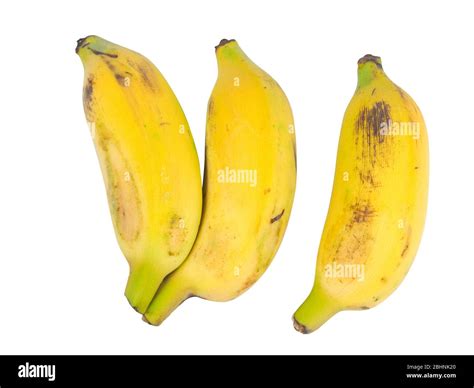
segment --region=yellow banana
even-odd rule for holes
[[[145,311],[164,277],[179,266],[188,254],[195,239],[200,221],[202,199],[199,163],[193,140],[184,113],[171,88],[156,67],[142,55],[95,36],[79,39],[76,51],[82,60],[85,71],[83,97],[85,114],[90,127],[105,183],[114,229],[120,246],[130,266],[130,274],[125,293],[131,305],[141,313]]]
[[[410,268],[420,242],[427,208],[428,178],[428,139],[425,125],[421,112],[409,95],[391,81],[385,74],[379,57],[367,55],[358,61],[358,84],[354,95],[345,113],[339,143],[333,190],[329,209],[318,252],[315,282],[311,293],[294,315],[294,326],[299,332],[308,333],[314,331],[336,313],[342,310],[371,308],[381,302],[397,288]]]
[[[245,55],[235,40],[223,40],[216,48],[218,67],[218,78],[208,104],[206,138],[206,149],[203,216],[196,241],[186,261],[163,282],[143,319],[152,324],[158,325],[183,301],[191,296],[198,296],[209,300],[224,301],[235,298],[251,286],[264,272],[276,253],[288,223],[294,195],[296,180],[296,153],[293,118],[289,102],[279,85]]]

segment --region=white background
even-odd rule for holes
[[[0,112],[0,354],[91,354],[232,353],[399,354],[474,354],[474,290],[473,217],[474,69],[472,13],[468,2],[376,1],[318,2],[288,1],[88,1],[75,2],[26,1],[0,3]],[[146,325],[122,296],[129,270],[114,237],[99,167],[82,109],[83,67],[74,50],[77,39],[93,33],[144,54],[159,67],[177,94],[190,122],[201,161],[203,157],[206,105],[217,74],[213,48],[221,38],[236,38],[249,56],[280,83],[294,108],[298,149],[298,182],[294,208],[285,239],[270,268],[257,284],[236,300],[222,304],[193,298],[181,305],[160,328]],[[291,316],[312,287],[316,253],[330,197],[339,131],[343,114],[356,85],[356,61],[366,53],[381,55],[386,73],[415,99],[424,114],[430,137],[431,167],[429,209],[424,236],[415,263],[399,289],[381,305],[369,311],[339,313],[316,332],[305,337],[292,328]]]

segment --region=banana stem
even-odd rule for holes
[[[174,274],[172,274],[167,278],[165,279],[148,308],[143,316],[144,321],[152,325],[159,325],[184,301],[189,298],[192,294],[188,286],[188,282],[184,281]]]
[[[341,310],[335,301],[318,288],[314,288],[306,299],[293,316],[294,326],[296,330],[304,334],[311,333],[317,329],[334,315]]]
[[[125,294],[131,306],[138,312],[142,314],[146,311],[162,281],[164,277],[162,273],[149,265],[141,265],[136,267],[131,267],[129,276],[126,287]]]

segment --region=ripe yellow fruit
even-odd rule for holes
[[[421,112],[411,97],[386,76],[379,57],[367,55],[358,61],[358,84],[354,95],[345,113],[340,136],[333,190],[329,209],[318,252],[315,282],[311,293],[294,315],[294,325],[297,330],[306,333],[314,331],[338,311],[350,309],[366,309],[377,305],[395,290],[407,273],[418,249],[424,224],[427,205],[429,162],[427,132]]]
[[[235,40],[223,40],[216,49],[218,68],[218,78],[209,101],[207,118],[203,216],[196,241],[189,256],[182,265],[165,279],[143,318],[152,324],[158,325],[183,301],[192,295],[215,301],[225,301],[235,298],[249,288],[264,272],[274,257],[282,240],[290,215],[296,185],[296,152],[293,117],[287,98],[278,84],[246,56]]]
[[[141,313],[145,311],[164,277],[179,266],[188,254],[196,237],[201,215],[202,202],[201,183],[199,163],[194,143],[185,115],[173,91],[156,67],[142,55],[95,36],[90,36],[78,41],[76,51],[82,60],[85,72],[83,98],[85,114],[90,127],[105,182],[111,215],[118,242],[130,266],[130,274],[125,294],[131,305]]]

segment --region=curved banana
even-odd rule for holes
[[[145,311],[164,277],[179,266],[188,254],[195,239],[200,221],[202,200],[200,170],[197,154],[185,115],[171,88],[156,67],[142,55],[95,36],[79,39],[76,51],[82,60],[85,72],[83,95],[84,111],[89,124],[105,182],[109,205],[117,240],[130,266],[130,274],[125,293],[131,305],[141,313]]]
[[[295,330],[305,333],[313,332],[338,311],[349,309],[368,309],[381,302],[397,288],[410,268],[420,242],[427,208],[428,176],[428,140],[424,120],[416,104],[407,93],[393,83],[385,74],[379,57],[367,55],[358,61],[358,86],[345,114],[341,131],[333,190],[329,209],[318,252],[315,283],[309,296],[294,315]]]
[[[203,216],[196,241],[186,261],[175,271],[166,278],[144,316],[144,320],[157,326],[183,301],[191,296],[198,296],[209,300],[224,301],[235,298],[255,283],[269,265],[276,252],[283,237],[290,215],[296,184],[296,151],[292,112],[286,96],[277,83],[246,56],[235,40],[222,40],[216,48],[218,67],[218,78],[208,104],[206,138],[206,150]]]

